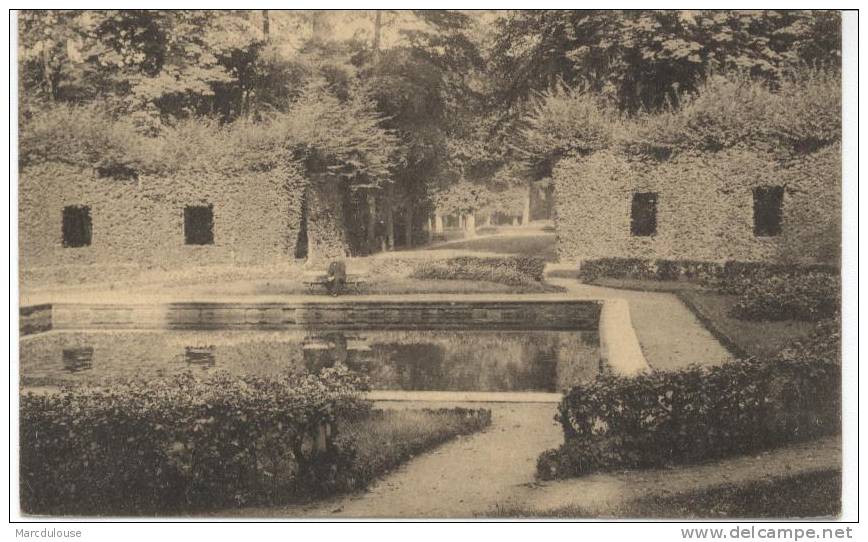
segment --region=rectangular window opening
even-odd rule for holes
[[[647,192],[643,193],[634,193],[631,206],[631,236],[652,236],[656,234],[657,228],[657,206],[658,194],[655,192]]]
[[[90,207],[82,205],[64,207],[62,213],[62,245],[66,248],[74,248],[83,247],[91,245],[92,237],[92,222],[90,212]]]
[[[213,226],[213,205],[201,205],[199,206],[187,206],[184,210],[184,223],[185,243],[189,245],[206,245],[214,243]]]
[[[782,229],[782,211],[784,192],[783,186],[765,186],[753,188],[754,231],[754,235],[760,237],[769,237],[779,235]]]

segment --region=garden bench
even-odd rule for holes
[[[318,271],[306,273],[303,278],[303,283],[310,288],[318,286],[325,287],[327,286],[329,277],[327,273]],[[366,283],[367,281],[367,276],[360,274],[346,274],[345,286],[353,286],[357,287]]]

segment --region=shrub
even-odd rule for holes
[[[533,282],[542,281],[546,262],[541,258],[518,256],[514,257],[458,257],[449,259],[424,262],[417,266],[410,276],[417,279],[454,280],[474,280],[487,281],[518,286]]]
[[[696,462],[750,452],[840,432],[841,380],[840,364],[807,361],[761,360],[750,359],[708,368],[694,366],[680,371],[649,373],[630,378],[606,374],[599,375],[595,381],[575,387],[562,399],[556,418],[563,427],[565,442],[560,448],[543,452],[538,461],[538,475],[544,479],[576,476],[597,470],[658,467]]]
[[[815,331],[803,339],[786,346],[779,355],[780,359],[792,361],[797,360],[820,362],[841,359],[841,323],[840,314],[836,314],[835,317],[823,320],[818,323]]]
[[[715,262],[684,260],[676,260],[629,258],[603,258],[582,261],[578,276],[585,281],[591,281],[601,278],[610,278],[656,280],[692,280],[707,283],[713,282],[722,274],[722,266]]]
[[[618,144],[629,154],[644,155],[659,159],[680,152],[715,152],[740,145],[785,152],[782,158],[811,152],[841,140],[841,78],[837,71],[807,69],[782,79],[775,89],[762,82],[740,77],[710,77],[700,88],[696,95],[685,97],[680,107],[657,113],[639,115],[619,132]]]
[[[760,282],[776,277],[790,277],[802,275],[820,273],[832,275],[837,275],[841,272],[837,267],[825,264],[797,265],[777,263],[728,261],[724,265],[722,275],[715,285],[721,293],[732,294],[740,294]]]
[[[840,305],[840,276],[820,273],[810,273],[803,275],[776,276],[764,279],[749,286],[740,297],[732,312],[735,317],[747,320],[802,320],[815,321],[833,316],[838,313]]]
[[[601,278],[633,279],[644,280],[685,280],[695,282],[715,289],[724,294],[740,294],[761,282],[777,277],[797,277],[819,274],[834,276],[839,275],[839,270],[836,266],[824,264],[802,265],[762,262],[728,261],[722,264],[711,261],[675,260],[612,257],[612,258],[589,259],[582,261],[579,270],[579,277],[588,283]]]
[[[319,375],[238,378],[219,373],[202,378],[189,374],[146,382],[122,382],[108,389],[82,387],[55,393],[22,396],[20,412],[20,455],[21,505],[24,512],[41,514],[128,515],[153,514],[261,502],[275,502],[300,491],[313,494],[330,491],[339,483],[339,474],[348,469],[355,450],[335,445],[339,420],[365,412],[369,405],[357,395],[363,383],[345,369],[326,369]]]

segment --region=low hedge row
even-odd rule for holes
[[[110,389],[76,388],[56,393],[23,395],[20,407],[20,482],[22,511],[35,514],[116,515],[159,514],[252,503],[278,502],[301,491],[307,494],[325,493],[334,488],[342,471],[348,469],[352,451],[335,446],[339,418],[360,415],[370,408],[357,392],[363,387],[358,378],[344,369],[326,369],[319,375],[272,377],[233,377],[223,373],[202,377],[188,374],[146,382],[119,383]]]
[[[760,450],[792,442],[838,433],[841,426],[841,373],[839,364],[810,361],[762,360],[749,359],[708,368],[693,367],[674,372],[653,372],[630,378],[608,374],[600,375],[595,381],[575,387],[562,400],[556,418],[563,427],[565,442],[561,447],[544,452],[538,459],[538,476],[544,479],[573,477],[600,470],[659,467],[702,461]]]
[[[475,280],[486,281],[518,286],[530,282],[538,282],[543,280],[545,264],[544,260],[540,258],[520,256],[508,257],[485,257],[463,256],[442,260],[437,260],[420,263],[413,271],[410,276],[417,279],[460,280]]]
[[[816,321],[834,316],[840,311],[841,295],[841,284],[839,276],[822,273],[809,273],[803,275],[775,276],[758,280],[746,287],[732,310],[732,316],[746,320],[799,320]]]
[[[587,282],[603,278],[633,279],[666,281],[673,280],[683,280],[696,282],[717,289],[722,293],[739,294],[759,281],[776,277],[793,277],[818,274],[839,275],[840,271],[836,266],[824,264],[799,265],[759,262],[728,261],[723,263],[703,261],[630,258],[602,258],[585,260],[580,264],[579,277]]]
[[[633,258],[612,258],[582,260],[579,271],[579,277],[585,281],[592,281],[601,278],[635,279],[650,280],[696,280],[702,282],[710,282],[717,279],[722,271],[722,265],[715,262]]]

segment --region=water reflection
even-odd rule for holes
[[[281,373],[320,372],[323,368],[341,364],[368,375],[373,389],[396,390],[490,391],[557,391],[594,376],[600,371],[597,332],[534,331],[360,330],[297,331],[277,331],[61,332],[32,337],[21,342],[21,362],[22,380],[26,385],[39,385],[65,381],[100,381],[120,377],[149,378],[195,368],[207,371],[217,367],[238,374],[267,375]]]

